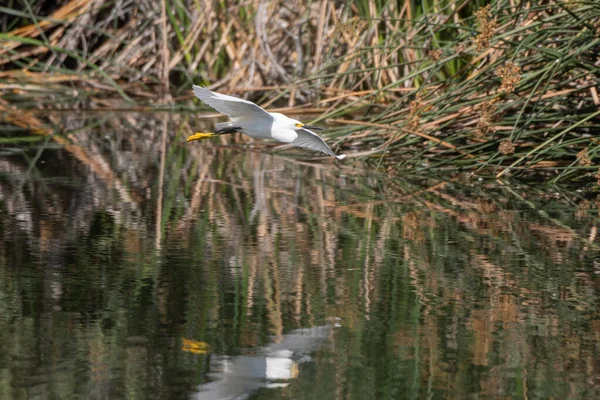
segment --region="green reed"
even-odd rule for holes
[[[166,2],[166,44],[164,48],[160,8],[148,0],[134,3],[79,0],[52,2],[31,1],[0,8],[0,72],[3,78],[0,92],[12,105],[30,108],[121,108],[125,99],[143,106],[197,109],[189,89],[192,82],[274,106],[306,106],[317,111],[315,121],[330,122],[329,138],[336,146],[370,159],[372,164],[393,174],[397,171],[431,169],[465,170],[492,177],[543,171],[543,180],[593,180],[598,168],[594,160],[598,143],[592,136],[600,123],[598,111],[598,49],[600,45],[600,7],[591,1],[569,2],[554,1],[543,4],[512,3],[508,1],[444,1],[400,2],[365,0],[336,5],[321,2],[292,8],[285,2],[184,1]]]

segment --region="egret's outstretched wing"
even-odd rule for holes
[[[315,133],[307,129],[300,129],[295,132],[299,135],[291,144],[295,146],[307,148],[325,153],[326,154],[337,157],[339,159],[343,159],[346,155],[341,155],[337,156],[325,142]]]
[[[219,112],[228,116],[232,119],[239,118],[254,118],[259,119],[272,118],[271,115],[259,106],[249,101],[242,99],[218,93],[213,92],[203,87],[193,85],[193,89],[195,96],[201,100],[206,104]]]

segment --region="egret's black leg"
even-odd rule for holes
[[[215,135],[222,134],[232,134],[237,132],[242,128],[233,126],[231,127],[227,127],[214,131]]]

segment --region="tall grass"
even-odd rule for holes
[[[30,0],[0,8],[0,78],[3,98],[22,107],[40,108],[83,107],[90,108],[123,107],[123,102],[154,106],[165,103],[188,108],[192,82],[253,99],[266,106],[304,107],[319,114],[315,122],[331,123],[333,143],[358,157],[370,157],[374,165],[392,174],[409,168],[465,170],[498,177],[533,171],[554,182],[577,179],[594,180],[600,175],[595,161],[598,141],[592,137],[600,122],[598,83],[600,75],[600,5],[592,1],[567,2],[469,1],[380,1],[368,0],[340,3],[325,0],[307,3],[278,1],[215,2],[206,0],[165,2],[163,9],[154,1],[75,0],[56,2]]]

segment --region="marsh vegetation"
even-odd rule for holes
[[[261,374],[242,389],[253,399],[479,398],[599,398],[600,242],[598,235],[598,105],[600,6],[594,1],[378,1],[207,1],[7,0],[0,9],[0,398],[185,399],[210,395],[241,364],[253,365],[245,373],[257,373],[274,353],[287,368],[268,390]],[[350,154],[343,163],[242,136],[222,137],[193,146],[184,142],[190,132],[207,129],[217,120],[192,98],[192,82],[245,98],[328,128],[324,136],[333,149]],[[282,354],[274,351],[311,329],[319,332],[317,341]]]
[[[327,136],[332,144],[392,174],[406,169],[469,171],[484,176],[522,175],[528,171],[549,182],[594,182],[598,176],[596,135],[600,114],[597,88],[600,75],[600,6],[594,1],[559,2],[467,1],[382,2],[367,0],[351,2],[223,1],[177,1],[173,2],[76,0],[11,2],[0,10],[1,41],[0,68],[3,109],[90,109],[141,108],[197,109],[190,90],[192,82],[251,99],[269,107],[289,108],[309,114],[330,128]]]

